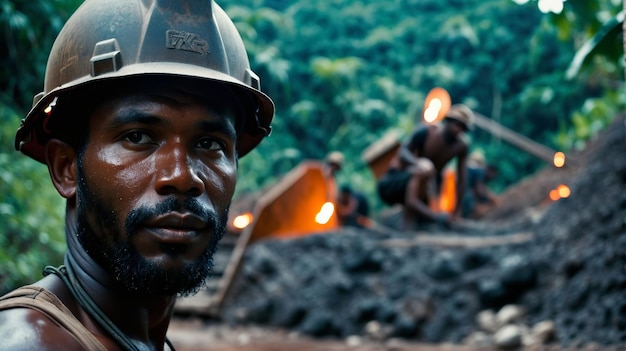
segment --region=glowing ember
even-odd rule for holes
[[[568,198],[571,194],[571,190],[570,189],[567,185],[561,184],[555,189],[551,190],[549,194],[549,197],[552,201],[556,201],[564,198]]]
[[[560,199],[560,196],[558,190],[554,189],[552,190],[551,190],[549,194],[549,198],[553,201],[556,201]]]
[[[233,226],[238,229],[242,229],[246,227],[252,222],[253,218],[252,214],[250,213],[246,213],[236,217],[233,221]]]
[[[569,187],[563,184],[562,184],[558,186],[556,190],[557,190],[560,197],[561,198],[567,198],[571,195],[571,191]]]
[[[560,168],[564,166],[565,164],[565,154],[562,152],[556,152],[554,155],[554,157],[553,162],[555,167]]]
[[[328,223],[334,212],[334,206],[332,202],[326,202],[321,208],[319,212],[317,214],[315,218],[315,221],[319,224],[324,224]]]
[[[440,99],[436,98],[435,98],[430,101],[428,106],[426,110],[424,112],[424,120],[428,123],[432,123],[437,120],[439,113],[442,108],[443,105]]]

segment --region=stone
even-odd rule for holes
[[[503,326],[512,323],[521,322],[525,315],[525,310],[521,307],[517,305],[505,305],[500,309],[496,315],[496,319],[499,326]]]
[[[494,334],[493,339],[495,346],[500,349],[511,349],[516,348],[522,346],[523,331],[521,327],[517,325],[506,325],[501,328]]]
[[[496,315],[493,310],[484,310],[479,312],[476,317],[476,321],[480,328],[485,331],[489,333],[493,333],[497,331],[499,326],[497,320]]]
[[[531,328],[530,333],[537,343],[542,344],[546,344],[554,338],[555,334],[555,325],[553,321],[547,320],[536,324]]]

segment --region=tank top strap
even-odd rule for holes
[[[72,313],[55,295],[43,288],[31,285],[22,287],[0,297],[0,310],[4,310],[14,308],[27,308],[36,310],[44,314],[60,327],[68,331],[81,345],[85,350],[104,351],[108,350],[100,342]]]

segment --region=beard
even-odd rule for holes
[[[79,174],[77,217],[77,237],[84,250],[104,269],[111,275],[123,290],[130,294],[156,296],[189,296],[198,292],[213,267],[213,256],[219,241],[224,236],[228,215],[228,205],[220,216],[203,206],[195,198],[188,198],[182,203],[175,198],[169,198],[153,206],[144,206],[133,209],[127,216],[122,227],[116,218],[114,210],[96,193],[90,189],[85,179],[80,161],[77,169]],[[204,219],[207,229],[212,233],[207,247],[199,257],[177,269],[166,269],[142,256],[131,243],[133,238],[146,220],[171,212],[184,210]],[[181,248],[174,245],[165,245],[161,248],[168,256],[177,257]]]

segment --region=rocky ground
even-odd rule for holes
[[[613,126],[591,143],[585,151],[576,154],[569,167],[562,170],[546,169],[502,194],[503,205],[481,221],[467,221],[452,228],[427,228],[412,232],[401,232],[385,226],[366,229],[345,228],[339,231],[290,240],[268,240],[252,245],[246,253],[243,268],[223,309],[223,324],[233,326],[258,326],[279,329],[316,338],[332,338],[375,341],[402,340],[415,343],[471,345],[475,347],[498,345],[502,348],[544,344],[565,348],[626,349],[626,124],[619,117]],[[571,187],[571,196],[553,203],[545,200],[547,191],[564,179]],[[384,224],[388,217],[375,219]]]

